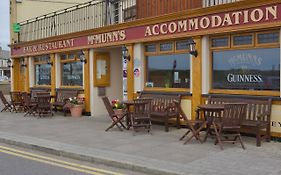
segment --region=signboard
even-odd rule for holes
[[[91,34],[91,35],[68,39],[42,43],[39,44],[29,45],[22,47],[16,47],[12,48],[12,56],[23,56],[33,54],[37,54],[70,48],[72,49],[84,47],[85,48],[95,48],[120,44],[125,42],[133,42],[137,40],[139,42],[150,40],[159,39],[162,37],[173,36],[173,37],[180,36],[186,36],[191,35],[196,32],[202,31],[206,34],[210,33],[214,33],[214,31],[231,29],[238,28],[244,29],[243,27],[247,28],[254,25],[271,24],[275,23],[281,25],[281,4],[276,4],[268,5],[245,9],[235,10],[227,12],[210,14],[209,15],[193,17],[187,17],[183,19],[154,24],[143,26],[135,26],[124,29],[110,31],[108,32]],[[17,27],[17,31],[19,31]]]
[[[18,33],[20,32],[21,28],[20,24],[18,23],[14,23],[13,26],[13,32]]]

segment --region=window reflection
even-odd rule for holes
[[[213,51],[213,73],[212,84],[213,88],[218,89],[231,89],[254,90],[280,90],[280,48],[264,48],[260,49],[239,50],[225,51]]]
[[[39,65],[35,65],[35,84],[38,85],[50,85],[51,83],[51,65],[47,64],[37,64]]]
[[[71,62],[67,63],[64,63],[62,66],[62,85],[67,86],[83,86],[83,64],[80,62]]]
[[[169,88],[189,88],[190,86],[190,58],[188,54],[173,54],[169,55],[147,56],[147,83],[154,87]]]

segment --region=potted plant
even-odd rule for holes
[[[80,117],[82,116],[82,112],[84,107],[84,100],[80,98],[75,97],[73,98],[69,98],[70,108],[71,116],[74,117]]]
[[[112,102],[112,107],[115,113],[115,114],[119,115],[123,113],[123,109],[125,108],[124,104],[122,103],[117,99],[113,100],[112,100],[111,104]]]

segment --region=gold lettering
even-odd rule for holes
[[[171,22],[168,26],[168,29],[169,33],[175,33],[177,30],[177,24],[175,22]]]
[[[194,30],[192,29],[197,30],[198,30],[198,18],[194,18],[196,19],[189,19],[189,30]]]
[[[221,25],[222,21],[221,17],[217,15],[213,15],[215,16],[212,16],[212,27],[219,27]]]
[[[160,33],[163,34],[167,34],[168,32],[167,24],[165,23],[166,24],[162,24],[160,27]]]
[[[154,25],[152,28],[152,34],[155,35],[159,35],[160,33],[159,29],[159,25]],[[157,30],[157,31],[156,32],[156,30]]]
[[[178,24],[178,32],[184,31],[185,33],[187,30],[187,20],[182,20],[184,21],[179,21]]]
[[[232,13],[232,15],[233,16],[235,21],[234,24],[240,24],[240,17],[242,14],[242,12],[236,12]]]
[[[224,21],[223,19],[222,26],[225,26],[225,23],[229,23],[226,25],[232,25],[232,22],[229,14],[225,14]]]
[[[273,17],[273,19],[277,19],[277,6],[272,6],[274,7],[267,7],[266,10],[266,20],[269,20],[269,12]]]
[[[250,16],[252,21],[257,22],[261,20],[262,20],[262,19],[264,15],[263,11],[260,9],[256,9],[252,11]]]
[[[152,33],[149,25],[148,27],[147,25],[145,33],[145,37],[153,35],[152,34]]]
[[[119,32],[120,40],[125,40],[126,38],[126,34],[125,30],[122,30]]]
[[[208,28],[210,25],[210,19],[207,17],[203,17],[200,21],[200,27],[204,29]]]
[[[247,10],[243,11],[244,15],[244,23],[248,23],[249,21],[249,12],[250,11]]]

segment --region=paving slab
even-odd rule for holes
[[[164,126],[157,125],[153,125],[152,135],[142,132],[138,132],[134,137],[131,130],[119,131],[116,127],[107,132],[103,131],[110,125],[111,119],[106,116],[84,117],[79,118],[63,117],[61,112],[50,118],[23,117],[23,113],[11,113],[5,112],[0,114],[0,141],[3,142],[40,150],[54,154],[115,166],[143,172],[150,174],[179,174],[184,175],[193,174],[197,175],[214,174],[232,174],[243,175],[256,174],[281,175],[281,143],[278,142],[262,143],[262,147],[255,147],[255,138],[247,137],[243,137],[246,148],[244,151],[239,144],[224,144],[224,149],[222,152],[219,147],[214,144],[212,139],[208,139],[206,143],[202,144],[194,140],[185,145],[179,139],[186,129],[177,129],[172,127],[170,132],[164,132]]]

